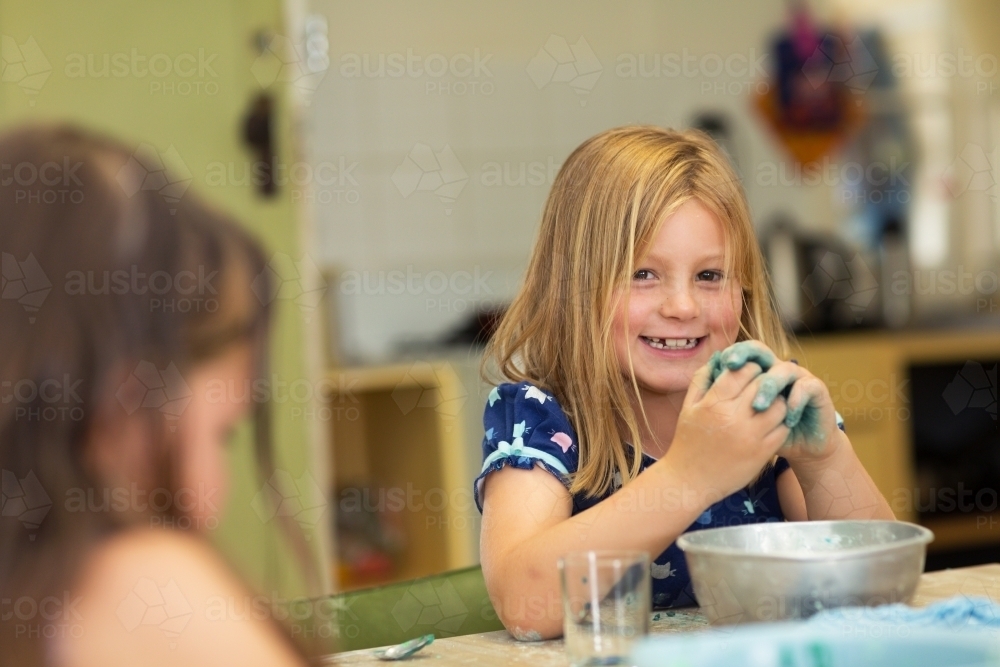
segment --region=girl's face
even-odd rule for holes
[[[245,388],[251,380],[252,354],[249,344],[241,343],[232,346],[212,359],[202,362],[183,374],[183,382],[190,391],[189,400],[176,421],[168,422],[176,432],[175,447],[178,466],[175,491],[170,498],[174,511],[186,518],[185,524],[201,530],[214,528],[223,509],[228,491],[228,448],[230,433],[248,413],[250,407]],[[147,492],[148,503],[128,506],[130,512],[140,515],[148,509],[164,502],[162,496],[155,496],[154,485],[158,478],[149,445],[148,422],[141,413],[122,419],[120,406],[112,406],[113,414],[98,423],[87,448],[88,464],[108,485],[135,486]]]
[[[249,385],[252,357],[249,344],[242,343],[233,346],[218,356],[193,368],[186,378],[192,393],[191,400],[180,417],[178,445],[180,450],[180,488],[189,495],[185,504],[181,493],[176,494],[179,507],[197,528],[212,528],[222,510],[228,493],[228,464],[227,449],[232,431],[249,412],[249,404],[245,399],[245,387]]]
[[[656,394],[685,393],[697,368],[706,363],[713,352],[724,349],[735,342],[738,333],[742,305],[740,284],[732,277],[723,284],[725,241],[723,226],[715,215],[698,200],[692,198],[664,219],[652,239],[646,255],[637,262],[626,301],[616,314],[613,326],[613,342],[618,363],[627,375],[629,352],[640,389]]]

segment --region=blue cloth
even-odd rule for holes
[[[868,625],[905,625],[948,628],[968,627],[991,628],[1000,631],[1000,606],[986,597],[972,597],[958,595],[921,608],[914,608],[901,603],[892,604],[875,607],[847,607],[825,610],[814,615],[807,621],[811,624],[826,627],[847,628],[859,628]]]
[[[577,470],[579,455],[575,431],[554,396],[528,383],[506,383],[494,388],[490,393],[484,413],[483,467],[473,486],[477,507],[482,512],[481,483],[488,474],[505,466],[531,470],[536,465],[554,475],[568,488],[568,475]],[[775,480],[790,464],[780,456],[775,466],[769,467],[751,489],[743,489],[709,507],[685,532],[732,525],[783,521]],[[655,609],[697,605],[683,552],[673,543],[652,564],[652,599]],[[573,496],[572,514],[578,514],[602,501],[620,488],[621,477],[616,474],[615,484],[608,493],[598,498],[578,493]],[[654,463],[655,459],[643,454],[640,472]]]
[[[640,640],[634,647],[628,663],[641,667],[790,667],[994,667],[1000,663],[1000,648],[993,633],[972,629],[914,628],[904,625],[870,627],[856,631],[839,627],[835,628],[807,622],[783,622],[728,626],[701,631],[650,635]]]

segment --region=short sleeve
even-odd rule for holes
[[[493,388],[488,397],[484,412],[483,464],[480,473],[474,482],[473,489],[477,508],[482,512],[481,490],[483,481],[488,474],[509,465],[522,469],[531,469],[537,465],[555,476],[568,488],[568,475],[576,471],[578,463],[578,451],[576,435],[560,405],[552,395],[526,382],[516,384],[506,383]]]

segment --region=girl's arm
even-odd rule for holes
[[[562,606],[557,560],[567,552],[606,549],[647,551],[654,557],[667,548],[715,499],[704,498],[683,483],[671,466],[653,465],[613,495],[582,513],[571,516],[572,500],[568,490],[553,475],[539,468],[524,470],[508,467],[490,474],[484,482],[484,507],[481,540],[482,566],[491,599],[501,621],[517,640],[537,640],[562,635]]]
[[[517,639],[541,639],[559,636],[562,631],[562,606],[557,560],[567,552],[606,549],[647,551],[654,558],[667,548],[706,508],[746,485],[776,451],[789,433],[783,422],[786,413],[784,401],[777,401],[762,413],[750,407],[758,388],[759,365],[751,363],[738,371],[725,373],[709,388],[709,368],[705,366],[696,373],[680,414],[673,441],[666,454],[628,484],[593,507],[572,517],[572,498],[560,480],[538,467],[528,470],[506,467],[489,474],[483,481],[483,521],[481,537],[481,558],[488,591],[501,621]]]
[[[790,459],[791,469],[780,476],[778,483],[779,498],[783,512],[789,520],[879,519],[894,520],[895,516],[887,502],[857,457],[846,434],[835,428],[833,435],[835,441],[826,456]]]
[[[790,469],[779,476],[777,483],[780,503],[784,514],[790,520],[877,519],[895,520],[893,512],[856,455],[848,436],[837,427],[833,403],[826,385],[802,366],[786,361],[774,365],[766,374],[773,379],[768,385],[768,398],[774,400],[782,389],[791,383],[792,388],[787,400],[788,415],[802,416],[798,426],[792,430],[789,441],[778,453],[789,461]],[[813,416],[806,418],[807,411]]]

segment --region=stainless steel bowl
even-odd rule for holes
[[[677,541],[687,560],[695,595],[710,623],[720,625],[747,622],[806,618],[823,609],[855,605],[873,606],[910,600],[923,571],[927,544],[935,538],[929,529],[909,523],[894,521],[844,521],[761,523],[703,530],[683,534]]]

